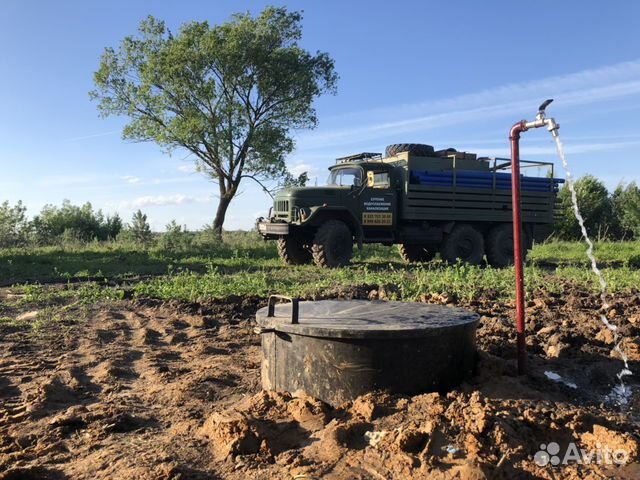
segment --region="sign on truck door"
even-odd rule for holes
[[[361,222],[364,229],[377,229],[392,228],[396,221],[395,192],[392,190],[389,172],[381,172],[367,171],[367,185],[361,195]]]

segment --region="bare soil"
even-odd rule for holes
[[[530,374],[520,378],[516,373],[512,305],[498,305],[488,297],[464,304],[442,296],[426,295],[422,301],[463,305],[483,315],[478,332],[479,362],[476,376],[452,392],[405,396],[376,391],[334,409],[302,393],[264,392],[260,390],[260,337],[253,332],[253,317],[263,298],[233,298],[205,305],[131,301],[91,307],[87,320],[71,326],[53,325],[36,335],[5,327],[0,332],[0,479],[261,479],[550,478],[640,478],[639,393],[637,388],[624,408],[604,400],[615,385],[615,375],[623,366],[611,352],[614,340],[598,320],[599,297],[567,287],[563,296],[540,292],[527,308]],[[564,449],[571,442],[588,451],[606,446],[629,452],[627,466],[576,464],[539,467],[533,460],[534,453],[550,442],[558,442]],[[640,295],[634,292],[618,299],[606,316],[620,324],[632,371],[640,371]],[[340,292],[340,297],[375,298],[388,296],[388,288],[365,287]],[[544,372],[554,372],[578,388],[547,378]]]

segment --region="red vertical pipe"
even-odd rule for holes
[[[525,130],[525,122],[521,121],[513,125],[510,132],[511,154],[512,184],[513,239],[514,243],[514,255],[516,302],[516,327],[517,347],[518,375],[524,375],[527,369],[527,361],[525,335],[524,287],[523,268],[522,245],[521,237],[522,227],[521,221],[520,182],[520,164],[519,145],[520,133]]]

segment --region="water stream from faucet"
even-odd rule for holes
[[[563,145],[556,129],[551,132],[555,142],[557,150],[562,162],[563,167],[566,173],[566,184],[570,191],[574,215],[578,222],[581,230],[582,235],[587,245],[586,254],[590,261],[591,265],[591,269],[597,277],[600,285],[600,294],[602,305],[602,311],[600,314],[600,318],[605,327],[613,333],[613,351],[617,353],[621,359],[624,365],[620,372],[617,375],[619,383],[606,398],[620,405],[627,404],[631,396],[631,392],[624,382],[624,377],[632,374],[628,362],[628,358],[621,347],[622,339],[618,327],[610,322],[606,315],[609,305],[607,288],[607,284],[598,266],[593,252],[594,246],[589,236],[584,224],[584,219],[579,210],[575,186],[571,172],[568,166],[564,152]]]

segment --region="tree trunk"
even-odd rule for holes
[[[217,240],[221,242],[222,240],[222,231],[224,222],[226,215],[227,210],[229,206],[234,195],[235,194],[231,192],[227,192],[226,194],[220,196],[220,200],[217,208],[215,217],[213,223],[213,229]]]

